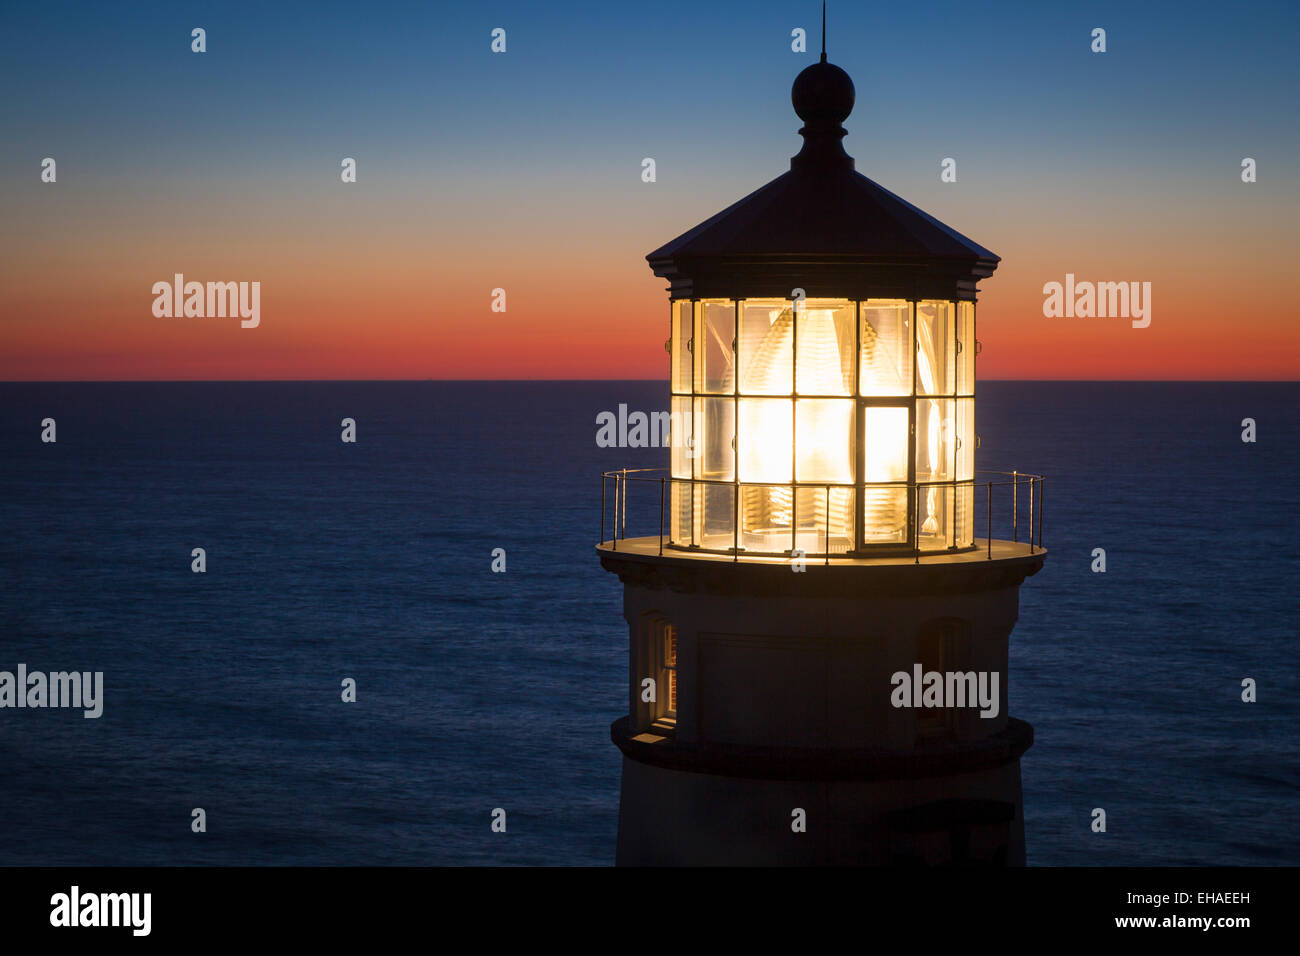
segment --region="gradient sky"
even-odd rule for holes
[[[424,378],[667,378],[668,296],[644,255],[784,171],[800,144],[788,89],[798,71],[816,60],[817,2],[495,3],[6,3],[0,29],[0,380]],[[1294,379],[1300,376],[1300,314],[1290,279],[1297,266],[1300,8],[1294,3],[1182,3],[866,4],[831,0],[828,56],[852,75],[858,93],[845,144],[861,171],[1003,257],[979,296],[980,377],[1034,379]],[[198,280],[260,280],[262,326],[243,330],[236,319],[156,319],[150,286],[179,272]],[[1042,286],[1071,272],[1082,279],[1153,283],[1151,327],[1133,330],[1127,320],[1044,318]],[[791,53],[790,30],[808,28],[812,53]],[[339,182],[342,157],[357,158],[359,183]],[[489,52],[491,28],[507,29],[507,54]],[[939,182],[942,158],[957,159],[958,183]],[[190,53],[192,27],[206,28],[208,53]],[[1090,53],[1090,31],[1107,29],[1108,53]],[[40,183],[40,161],[57,159],[58,183]],[[1240,161],[1257,159],[1259,182],[1241,183]],[[641,182],[641,159],[656,158],[658,182]],[[507,313],[489,310],[494,287],[507,289]]]

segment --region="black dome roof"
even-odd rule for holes
[[[822,61],[803,70],[793,83],[792,102],[803,123],[804,146],[787,172],[646,256],[655,274],[670,280],[673,297],[789,296],[792,288],[803,287],[809,296],[974,298],[977,280],[992,274],[1000,257],[856,171],[840,141],[846,132],[840,124],[852,110],[855,94],[851,78],[840,68]]]

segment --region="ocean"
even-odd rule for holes
[[[462,865],[611,865],[615,849],[620,761],[608,728],[626,706],[627,635],[618,580],[598,563],[601,470],[665,466],[668,450],[597,447],[598,412],[667,409],[664,382],[0,384],[0,669],[104,671],[103,716],[85,720],[80,710],[0,709],[0,865]],[[1027,851],[1030,865],[1300,865],[1300,680],[1296,675],[1300,384],[981,382],[977,392],[978,470],[1044,473],[1046,566],[1022,587],[1020,620],[1011,638],[1010,713],[1034,725],[1035,744],[1022,761]],[[340,442],[341,419],[355,419],[357,442]],[[43,419],[56,419],[57,443],[41,442]],[[192,549],[205,549],[206,573],[191,573]],[[1258,701],[1242,702],[1242,679],[1256,680]],[[1242,419],[1256,419],[1257,441],[1242,442]],[[205,810],[206,833],[191,832],[192,809]],[[1089,828],[1096,807],[1107,811],[1106,833]],[[356,703],[340,701],[345,677],[356,681]],[[506,810],[506,833],[491,831],[493,809]],[[1092,572],[1094,548],[1106,549],[1106,573]],[[505,549],[506,573],[491,571],[496,548]]]

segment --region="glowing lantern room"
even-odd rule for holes
[[[974,547],[975,302],[977,281],[992,274],[999,258],[856,171],[840,140],[856,94],[851,79],[823,57],[796,78],[791,96],[805,142],[789,171],[646,257],[655,274],[670,281],[673,439],[667,543],[672,548],[759,555],[862,555],[894,552],[951,552]]]

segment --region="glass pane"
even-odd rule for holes
[[[795,403],[796,417],[795,436],[797,451],[794,476],[798,481],[853,482],[854,448],[852,428],[854,403],[852,399],[798,399]]]
[[[672,391],[678,393],[690,393],[692,389],[692,346],[691,342],[693,334],[692,305],[691,300],[679,300],[673,303],[672,354]]]
[[[741,303],[741,325],[739,331],[739,362],[740,390],[742,394],[789,395],[793,390],[793,358],[794,318],[791,303],[785,300],[746,300]]]
[[[955,491],[955,497],[954,542],[957,547],[962,548],[970,547],[973,543],[974,529],[974,487],[972,483],[964,483],[956,486]]]
[[[737,429],[739,480],[757,482],[791,482],[793,405],[791,399],[740,399]]]
[[[917,315],[916,378],[918,394],[937,395],[952,395],[954,387],[954,325],[952,317],[952,302],[921,302],[916,305]]]
[[[918,539],[919,547],[923,550],[940,550],[949,548],[953,542],[953,487],[949,485],[917,486],[917,505]]]
[[[860,394],[866,396],[896,396],[912,394],[912,352],[910,318],[911,304],[903,300],[866,300],[861,305],[861,317]]]
[[[793,540],[791,527],[793,495],[791,486],[742,486],[740,487],[741,547],[749,551],[773,553],[783,553],[791,549]]]
[[[908,477],[909,422],[909,409],[905,407],[883,407],[869,406],[864,409],[864,482],[906,481]]]
[[[883,487],[867,487],[864,491],[864,540],[865,544],[904,543],[908,542],[908,490],[906,486],[887,486]]]
[[[956,391],[958,395],[973,395],[975,383],[976,340],[975,336],[974,303],[962,301],[957,304],[957,322]]]
[[[697,477],[729,481],[734,479],[735,445],[734,398],[701,398],[696,400],[700,408],[697,424],[700,436],[701,455]]]
[[[851,300],[811,299],[803,303],[796,314],[796,331],[795,342],[797,355],[796,384],[798,393],[808,395],[852,395],[853,380],[854,322],[855,307]]]
[[[959,480],[968,480],[974,478],[974,456],[976,444],[974,425],[974,398],[963,398],[956,401],[955,442],[955,477]]]
[[[671,481],[670,486],[670,543],[689,547],[693,542],[693,484],[688,481]]]
[[[731,300],[701,300],[699,304],[700,320],[695,350],[696,363],[695,392],[720,393],[731,394],[734,390],[734,377],[735,306]]]
[[[917,399],[917,410],[916,441],[916,482],[950,480],[954,477],[954,424],[955,402],[951,399]]]
[[[702,509],[701,524],[697,531],[696,539],[701,547],[712,550],[728,550],[734,546],[733,526],[735,518],[734,500],[735,486],[727,484],[703,484],[698,486]]]
[[[798,528],[795,546],[809,555],[827,553],[842,554],[854,548],[854,492],[851,488],[829,487],[831,488],[805,487],[796,490],[796,517]]]
[[[692,409],[692,399],[688,396],[673,396],[671,400],[671,415],[670,419],[671,439],[671,478],[693,478],[692,464],[695,456],[693,439],[694,435]]]

